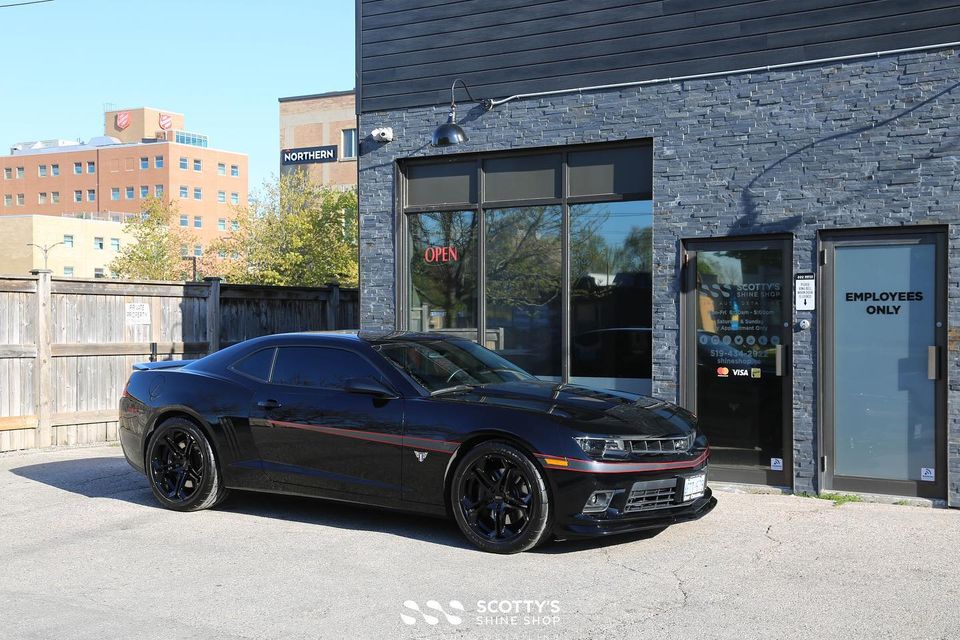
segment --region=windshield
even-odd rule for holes
[[[480,345],[466,340],[419,340],[415,341],[395,341],[379,344],[374,347],[394,365],[411,376],[428,391],[433,392],[460,385],[475,385],[533,379],[532,375]]]

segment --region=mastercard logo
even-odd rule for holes
[[[716,368],[716,372],[719,377],[727,377],[729,374],[729,369],[726,367],[721,367],[723,366]]]

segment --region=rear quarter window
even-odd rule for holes
[[[231,369],[246,376],[260,380],[265,382],[269,379],[274,360],[276,348],[266,348],[244,357],[239,360],[230,366]]]

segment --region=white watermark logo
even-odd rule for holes
[[[450,625],[459,625],[463,622],[462,618],[446,611],[436,600],[429,600],[425,603],[427,608],[437,612],[443,616]],[[424,622],[430,625],[437,625],[441,619],[437,616],[432,615],[421,609],[417,603],[411,600],[403,601],[403,606],[409,610],[418,613]],[[413,616],[402,613],[400,615],[402,621],[407,625],[413,625],[417,624],[417,618]],[[463,605],[460,601],[452,600],[448,604],[449,608],[463,613],[465,610]]]
[[[464,623],[464,618],[472,618],[475,625],[486,626],[556,627],[560,621],[560,605],[558,600],[518,600],[490,599],[492,600],[477,600],[475,608],[468,612],[460,601],[452,600],[448,602],[449,613],[437,600],[427,600],[423,609],[415,601],[409,600],[402,602],[406,612],[399,614],[403,623],[412,626],[417,624],[420,620],[429,625],[438,625],[443,617],[450,625],[460,625]]]

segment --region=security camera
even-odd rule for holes
[[[376,142],[385,143],[393,141],[394,137],[394,133],[392,127],[384,127],[380,128],[376,128],[372,130],[371,135],[372,139],[376,141]]]

